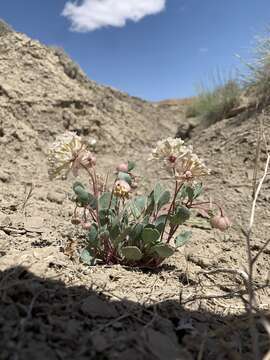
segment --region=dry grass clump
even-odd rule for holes
[[[159,102],[160,105],[170,105],[174,106],[185,105],[185,106],[190,105],[194,102],[195,98],[196,97],[187,97],[189,98],[175,99],[168,99],[160,101]]]
[[[270,30],[268,30],[268,34],[264,37],[256,39],[256,44],[254,52],[254,61],[251,63],[246,63],[249,70],[248,74],[243,76],[243,82],[249,96],[255,99],[258,106],[264,107],[270,104],[270,34],[269,36]]]
[[[213,90],[209,90],[202,87],[199,92],[198,96],[191,105],[187,108],[186,115],[188,117],[199,117],[204,122],[208,125],[210,125],[228,116],[233,108],[237,107],[240,103],[241,88],[238,83],[234,80],[229,80],[224,84],[216,86]]]

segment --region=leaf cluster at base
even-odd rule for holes
[[[81,254],[81,260],[88,265],[93,265],[99,262],[110,264],[122,264],[132,266],[144,266],[155,267],[159,265],[167,258],[173,255],[177,249],[185,244],[191,237],[191,231],[179,231],[179,227],[183,225],[192,216],[187,204],[199,196],[203,187],[199,184],[193,187],[184,185],[178,193],[173,196],[159,182],[148,196],[137,196],[125,201],[115,196],[113,192],[103,192],[97,198],[92,194],[80,183],[76,182],[73,186],[77,206],[92,214],[92,223],[86,237],[87,244]],[[119,175],[127,180],[123,173]]]

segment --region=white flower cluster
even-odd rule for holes
[[[187,181],[194,180],[203,176],[210,174],[210,170],[206,166],[193,151],[192,146],[186,146],[183,140],[179,138],[168,138],[158,142],[156,148],[152,152],[150,159],[153,160],[159,160],[163,162],[166,169],[170,170],[174,169],[174,174],[177,180]]]
[[[178,138],[172,138],[170,137],[168,138],[157,142],[157,147],[152,151],[151,158],[149,159],[154,159],[167,161],[171,158],[173,161],[173,158],[177,158],[185,153],[190,150],[190,148],[184,145],[184,141],[182,139]]]
[[[182,180],[186,181],[198,179],[204,176],[209,175],[211,171],[206,166],[202,160],[195,154],[191,152],[190,152],[176,162],[175,169],[175,175],[178,180]]]
[[[66,176],[71,170],[74,176],[78,176],[78,171],[80,167],[90,167],[94,165],[96,160],[94,156],[87,149],[87,145],[82,142],[81,138],[72,132],[67,132],[57,137],[55,142],[52,145],[49,151],[48,161],[49,165],[49,169],[48,171],[50,179],[55,178],[59,176]]]

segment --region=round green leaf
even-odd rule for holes
[[[133,240],[138,240],[140,237],[142,233],[144,227],[143,224],[138,223],[138,224],[135,225],[131,230],[129,235],[132,241]]]
[[[154,194],[153,190],[148,197],[147,200],[147,206],[145,212],[146,215],[151,215],[153,212],[155,208]]]
[[[134,198],[132,202],[131,200],[130,206],[130,209],[132,213],[135,218],[139,218],[141,215],[146,206],[147,200],[148,199],[144,196],[141,196]]]
[[[156,205],[157,205],[159,201],[162,194],[163,194],[164,190],[160,183],[157,183],[154,188],[154,201]]]
[[[140,260],[143,256],[142,252],[141,251],[138,247],[134,246],[126,246],[128,247],[123,247],[121,250],[123,255],[127,260],[136,261]]]
[[[92,266],[90,265],[95,265],[95,258],[91,253],[89,250],[85,249],[84,249],[81,254],[80,257],[81,261],[86,264]]]
[[[90,202],[90,194],[81,187],[80,186],[76,186],[78,187],[75,187],[74,192],[76,193],[77,197],[77,201],[83,205],[88,205]]]
[[[156,245],[153,249],[160,257],[165,258],[172,256],[174,253],[174,249],[170,246],[166,244],[158,244],[160,245]]]
[[[75,200],[79,202],[83,205],[88,205],[88,204],[93,208],[91,209],[96,209],[97,200],[96,200],[95,196],[85,190],[85,188],[83,184],[79,182],[75,182],[73,185],[73,190],[77,196]]]
[[[161,195],[158,201],[157,208],[160,209],[170,201],[170,199],[171,195],[169,191],[164,191]]]
[[[142,233],[142,239],[146,242],[154,242],[158,240],[160,236],[160,234],[158,230],[157,229],[149,228],[145,227]]]
[[[192,234],[192,232],[190,231],[185,231],[178,235],[175,239],[175,244],[176,248],[178,248],[182,246],[191,238]]]
[[[182,224],[190,218],[190,210],[183,206],[180,206],[176,208],[175,214],[170,217],[170,223],[174,225],[180,225]]]
[[[163,231],[165,224],[167,216],[168,215],[161,215],[156,219],[155,224],[155,226],[158,230],[160,233]]]
[[[98,232],[96,226],[93,224],[90,229],[87,236],[89,242],[89,246],[93,247],[97,247],[98,243],[98,237],[97,239]]]

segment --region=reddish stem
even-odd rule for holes
[[[171,229],[169,233],[168,238],[166,243],[169,243],[172,237],[173,237],[179,226],[178,225],[174,225],[176,226],[171,227]]]
[[[223,218],[224,214],[223,210],[220,205],[214,202],[207,201],[209,202],[204,202],[193,204],[190,205],[189,208],[196,208],[197,206],[209,204],[213,204],[217,206],[220,212],[220,214]]]
[[[164,226],[161,236],[161,241],[162,241],[164,233],[169,217],[170,214],[173,209],[174,211],[176,198],[183,185],[183,183],[180,183],[179,187],[178,185],[178,181],[176,180],[175,186],[175,190],[174,197],[171,204],[166,217]]]
[[[94,195],[97,201],[96,204],[96,219],[98,226],[99,227],[100,227],[99,210],[99,206],[98,202],[99,194],[97,186],[97,181],[95,169],[93,167],[94,176],[91,172],[87,167],[83,166],[86,171],[88,174],[92,182]]]

